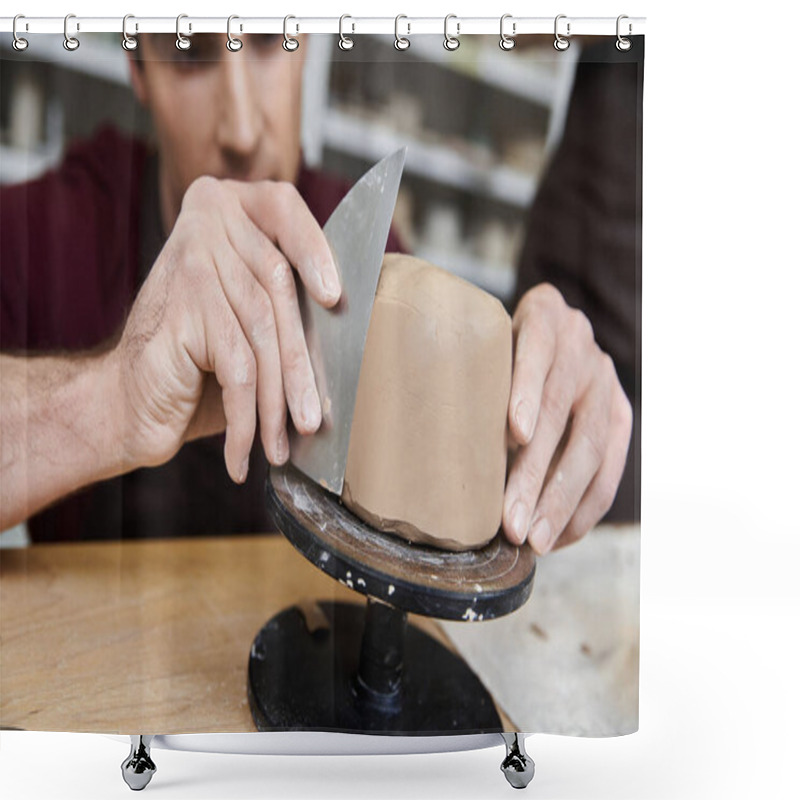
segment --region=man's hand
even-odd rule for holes
[[[313,433],[321,422],[321,408],[305,340],[292,269],[296,270],[313,299],[329,308],[337,303],[341,290],[337,271],[324,235],[293,184],[268,182],[242,183],[204,177],[195,181],[186,192],[175,227],[138,296],[113,355],[119,377],[122,401],[117,428],[123,447],[123,470],[167,462],[188,439],[226,430],[225,463],[232,480],[245,481],[258,415],[264,452],[271,463],[280,464],[288,460],[287,406],[298,432]]]
[[[513,317],[515,349],[509,420],[512,437],[519,446],[513,461],[506,488],[502,525],[510,541],[520,545],[527,539],[539,555],[573,542],[584,536],[610,508],[623,472],[631,434],[632,408],[618,380],[612,359],[596,345],[591,325],[583,313],[568,307],[560,293],[552,285],[542,284],[525,293]]]

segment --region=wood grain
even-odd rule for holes
[[[116,733],[178,733],[255,731],[247,701],[247,664],[252,639],[270,616],[299,601],[325,599],[364,603],[363,596],[344,587],[309,564],[281,536],[258,536],[42,545],[0,552],[0,723],[2,727],[35,730]],[[410,620],[452,647],[435,620],[411,616]],[[501,713],[507,730],[514,729],[510,721]]]

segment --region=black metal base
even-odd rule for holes
[[[248,672],[248,695],[253,718],[259,730],[317,730],[341,732],[415,735],[502,732],[502,724],[489,694],[476,675],[458,656],[414,626],[406,626],[405,614],[389,606],[371,601],[367,608],[352,604],[319,602],[316,622],[307,621],[306,614],[296,606],[279,613],[260,630],[251,649]]]

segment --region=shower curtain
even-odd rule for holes
[[[419,736],[512,731],[615,737],[638,728],[639,442],[641,399],[641,193],[643,36],[621,50],[614,36],[576,38],[560,50],[549,36],[515,36],[514,47],[498,46],[498,36],[457,36],[454,22],[447,37],[381,36],[306,36],[247,35],[239,47],[223,34],[161,34],[141,34],[137,48],[121,49],[118,34],[87,34],[70,50],[58,36],[33,36],[26,51],[0,45],[0,265],[4,508],[0,555],[0,728],[24,730],[159,734],[325,731]],[[201,266],[210,260],[220,275],[228,263],[214,232],[232,196],[250,197],[250,239],[286,257],[296,290],[318,299],[335,273],[303,260],[348,189],[374,165],[402,147],[407,155],[385,251],[410,254],[467,282],[477,298],[499,300],[510,329],[508,400],[543,397],[530,364],[539,364],[542,384],[572,363],[575,386],[549,451],[536,431],[553,409],[546,404],[529,426],[503,407],[504,480],[527,504],[519,545],[510,497],[500,492],[492,545],[509,554],[521,575],[485,597],[473,556],[411,543],[370,523],[368,548],[388,559],[400,546],[413,567],[402,590],[365,555],[322,555],[318,530],[297,533],[297,504],[276,501],[274,460],[286,440],[265,430],[271,383],[248,374],[211,376],[227,354],[211,347],[183,397],[184,428],[172,426],[178,405],[164,371],[184,369],[193,347],[184,327],[143,367],[140,356],[179,312],[210,333]],[[399,641],[406,647],[398,706],[383,714],[340,715],[341,693],[353,687],[356,707],[368,651],[383,668]],[[430,561],[476,570],[474,601],[456,613]],[[251,386],[260,420],[251,448],[233,441],[256,408],[234,404],[216,387]],[[449,723],[450,703],[425,683],[444,669],[457,671],[458,723]],[[297,681],[308,660],[297,654],[327,632],[339,643]],[[534,512],[547,491],[564,505],[543,539]],[[583,334],[566,342],[572,362],[551,356],[560,319]],[[362,520],[317,487],[327,520]],[[578,435],[588,436],[593,465],[563,458]],[[284,374],[288,419],[302,428],[302,406]],[[263,659],[278,696],[260,697],[254,671]],[[168,410],[149,436],[141,434],[144,407]],[[415,731],[396,721],[415,703],[426,706]],[[296,710],[317,689],[335,708]],[[235,306],[234,287],[221,280],[217,301]],[[276,309],[277,344],[283,356],[288,335]],[[191,265],[184,283],[169,283],[180,264]],[[282,629],[292,611],[304,631]],[[601,419],[599,440],[582,422]],[[524,456],[531,441],[545,457]],[[269,182],[265,197],[246,192]],[[329,688],[344,670],[343,689]]]

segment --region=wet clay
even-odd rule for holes
[[[506,466],[506,422],[511,383],[512,331],[510,318],[498,299],[448,272],[419,259],[397,254],[385,255],[362,362],[344,480],[342,501],[358,516],[381,531],[394,533],[408,540],[455,551],[480,548],[494,537],[501,523]]]

